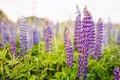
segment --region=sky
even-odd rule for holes
[[[92,15],[95,22],[100,18],[105,22],[107,22],[109,18],[110,18],[113,23],[120,23],[120,0],[0,0],[0,9],[4,11],[4,13],[8,15],[9,18],[15,22],[18,21],[16,20],[22,16],[30,16],[34,15],[40,18],[42,17],[47,18],[50,20],[51,20],[56,23],[58,21],[63,21],[68,20],[70,19],[75,20],[76,14],[76,4],[78,5],[81,13],[82,18],[83,16],[83,10],[84,6],[87,6],[89,11],[90,11]]]

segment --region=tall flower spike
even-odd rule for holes
[[[6,23],[5,19],[2,19],[2,25],[1,23],[2,31],[2,42],[5,44],[9,39],[9,37],[7,33],[7,21]]]
[[[36,30],[34,30],[33,33],[33,42],[34,44],[38,44],[40,41],[40,33]]]
[[[43,30],[44,36],[44,41],[46,45],[46,51],[52,51],[52,36],[53,38],[52,30],[47,20],[45,23],[44,32]]]
[[[68,28],[65,28],[64,35],[64,46],[66,53],[66,64],[69,68],[70,67],[73,65],[73,55],[72,44],[69,37],[69,32]]]
[[[16,55],[16,38],[15,34],[16,34],[14,30],[11,28],[10,29],[9,41],[10,43],[10,51],[12,56],[15,57]],[[13,25],[12,24],[12,26],[13,26]]]
[[[28,48],[31,48],[33,45],[33,29],[30,27],[32,26],[28,26],[27,30],[28,34],[28,38],[27,36],[28,40]]]
[[[117,44],[120,45],[120,29],[118,33]]]
[[[88,31],[89,35],[88,33],[89,39],[88,37],[89,45],[89,50],[90,56],[92,54],[93,55],[94,50],[95,52],[95,30],[94,21],[93,20],[90,12],[88,12],[88,19],[89,17],[88,21],[89,25],[88,23],[88,28],[89,30]]]
[[[23,17],[21,20],[20,27],[20,56],[22,56],[26,53],[27,49],[27,31],[26,33],[27,29],[26,18]]]
[[[114,76],[113,80],[120,80],[120,73],[119,68],[115,68],[114,71]]]
[[[96,38],[95,49],[94,56],[93,54],[94,59],[99,60],[100,59],[100,55],[102,46],[102,40],[103,26],[103,22],[101,20],[101,18],[100,18],[97,23],[97,31]]]
[[[77,50],[78,50],[78,46],[80,34],[80,30],[82,26],[81,25],[81,16],[80,11],[78,5],[76,5],[77,11],[77,16],[75,21],[75,25],[74,36],[74,49]]]
[[[87,7],[85,7],[84,10],[84,17],[82,21],[82,28],[80,30],[80,34],[78,50],[80,53],[78,56],[78,69],[77,78],[81,77],[80,78],[82,77],[82,80],[85,80],[86,78],[87,71],[88,67],[87,68],[88,60],[89,50],[90,52],[89,48],[90,50],[90,43],[92,47],[93,37],[93,23],[90,13],[87,9]],[[92,31],[89,30],[92,29]]]

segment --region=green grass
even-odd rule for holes
[[[54,37],[53,44],[53,52],[45,52],[45,48],[44,43],[42,40],[41,43],[37,45],[34,45],[32,49],[29,49],[25,56],[24,57],[20,57],[17,59],[11,57],[9,49],[9,46],[7,46],[3,49],[0,49],[0,80],[76,80],[77,68],[77,58],[78,52],[74,51],[74,65],[70,68],[66,66],[66,54],[64,50],[64,47],[62,39],[59,38],[55,39]],[[88,69],[87,80],[112,80],[113,76],[113,69],[116,67],[120,67],[120,56],[118,53],[120,50],[120,46],[115,45],[117,44],[110,43],[109,46],[108,46],[104,48],[101,57],[102,58],[98,61],[97,61],[91,58],[93,57],[89,57],[88,64]],[[18,43],[17,45],[17,50],[19,54],[19,52]]]

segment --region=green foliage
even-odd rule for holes
[[[33,46],[31,50],[30,48],[24,57],[18,57],[17,59],[13,58],[12,57],[10,54],[9,47],[7,46],[5,46],[3,50],[1,48],[0,53],[0,80],[76,80],[77,68],[77,58],[78,52],[74,51],[74,65],[71,67],[67,67],[66,64],[66,54],[64,50],[64,47],[63,42],[60,38],[59,40],[53,39],[53,51],[51,52],[46,52],[45,49],[44,43],[43,41],[39,44]],[[99,61],[92,59],[92,57],[89,57],[88,64],[88,69],[87,80],[112,80],[113,76],[113,69],[116,67],[120,67],[120,56],[118,53],[120,50],[120,46],[114,45],[115,44],[111,44],[105,48],[102,53],[101,58]],[[17,50],[19,50],[18,47],[18,42],[17,45]],[[58,42],[55,42],[56,41]],[[19,51],[18,52],[19,54]]]

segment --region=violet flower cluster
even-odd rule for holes
[[[23,17],[21,20],[20,27],[20,56],[22,56],[26,53],[27,49],[27,31],[26,18]]]
[[[46,51],[52,51],[52,36],[53,38],[52,30],[48,22],[46,22],[45,25],[43,33],[44,35],[44,40],[46,47]]]
[[[73,65],[73,55],[72,44],[69,37],[69,31],[67,27],[65,27],[64,34],[64,48],[66,52],[66,64],[69,68],[70,67]]]
[[[119,68],[115,68],[114,71],[114,76],[113,80],[120,80],[120,73]]]
[[[102,41],[103,27],[103,23],[101,19],[102,18],[100,18],[97,23],[97,32],[96,36],[95,49],[94,56],[93,54],[94,59],[99,60],[100,58],[101,51],[102,45]]]
[[[78,79],[81,75],[82,77],[82,79],[85,80],[86,78],[86,76],[88,68],[87,63],[88,65],[88,58],[89,54],[94,52],[95,46],[94,47],[95,43],[94,44],[95,40],[95,32],[94,23],[92,17],[90,13],[87,9],[87,7],[85,7],[84,10],[84,18],[83,18],[81,27],[79,31],[80,31],[79,34],[78,51],[79,52],[78,57],[78,68],[77,77]]]
[[[78,46],[80,34],[80,30],[82,26],[81,23],[81,16],[80,11],[78,7],[79,6],[75,6],[77,7],[77,16],[75,21],[75,25],[74,36],[74,49],[77,50],[78,50]]]
[[[33,42],[34,44],[38,44],[40,41],[40,33],[36,30],[34,30],[33,33]]]
[[[9,37],[7,31],[7,23],[5,19],[2,19],[1,28],[2,26],[2,42],[5,44],[9,39]]]
[[[120,45],[120,29],[118,33],[117,44]]]
[[[14,58],[16,55],[16,38],[15,34],[16,34],[14,30],[12,29],[14,28],[10,28],[10,33],[9,37],[10,49],[11,54]]]
[[[33,30],[30,25],[29,27],[28,25],[27,32],[28,32],[28,36],[27,39],[28,37],[28,42],[26,43],[28,43],[27,47],[30,48],[32,48],[33,44]]]

